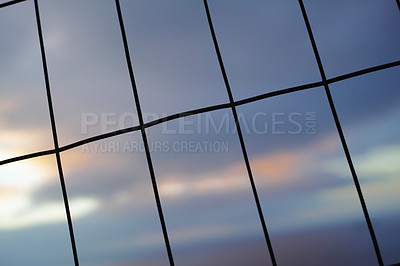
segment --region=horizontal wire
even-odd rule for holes
[[[0,8],[6,7],[12,5],[22,2],[28,1],[26,0],[14,0],[12,1],[11,1],[0,4]]]
[[[136,126],[118,130],[88,138],[77,142],[75,142],[59,148],[60,152],[66,151],[89,143],[120,135],[125,134],[130,132],[134,132],[140,130],[140,126],[138,125]]]
[[[252,97],[236,101],[235,102],[236,106],[245,104],[276,96],[309,89],[325,85],[323,81],[318,82],[310,83],[283,89],[262,94]],[[328,79],[325,81],[329,84],[341,81],[359,76],[378,71],[390,68],[397,66],[400,66],[400,61],[396,61],[384,64],[364,69],[346,74],[341,75],[333,78]]]
[[[386,69],[391,68],[396,66],[400,66],[400,61],[395,61],[393,62],[384,64],[368,68],[357,71],[342,75],[332,78],[326,80],[328,84],[329,84],[344,80],[363,75],[374,72],[378,72],[377,71]]]
[[[254,102],[268,98],[280,95],[288,94],[293,92],[300,91],[323,86],[323,81],[311,83],[306,84],[283,89],[266,93],[252,97],[233,102],[235,106],[238,106]],[[192,110],[174,114],[142,124],[145,129],[162,123],[188,116],[229,108],[231,107],[230,102]],[[59,148],[60,153],[89,143],[115,136],[121,135],[126,133],[133,132],[140,130],[140,125],[135,126],[106,133],[72,143]],[[384,64],[349,73],[325,80],[329,84],[374,72],[400,66],[400,61],[395,61],[393,62]],[[24,155],[0,161],[0,165],[4,165],[10,163],[22,160],[38,157],[55,153],[55,150],[48,150]]]
[[[47,150],[33,153],[19,156],[4,160],[0,161],[0,165],[4,165],[10,163],[19,161],[33,158],[53,154],[55,153],[55,149],[50,149],[52,150]]]
[[[250,103],[264,99],[276,96],[304,90],[313,88],[318,87],[323,85],[322,81],[318,82],[316,82],[297,86],[279,90],[266,93],[252,97],[236,101],[235,102],[235,106],[237,106]]]
[[[166,122],[184,117],[203,113],[208,112],[224,109],[229,108],[232,106],[229,102],[224,104],[220,104],[212,106],[196,109],[175,114],[151,121],[144,124],[144,127],[147,128]]]

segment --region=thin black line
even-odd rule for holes
[[[363,75],[370,73],[375,72],[386,69],[391,68],[396,66],[400,66],[400,61],[396,61],[394,62],[388,63],[372,67],[353,72],[339,76],[329,79],[328,79],[325,81],[329,84],[344,80]]]
[[[236,106],[247,104],[268,98],[276,96],[323,86],[324,83],[321,81],[278,90],[266,93],[234,102],[235,107]],[[221,104],[197,109],[174,114],[145,123],[143,126],[147,128],[166,122],[184,117],[232,107],[230,103]],[[59,148],[59,152],[63,152],[76,147],[96,141],[140,130],[140,126],[134,126],[98,135],[72,143]],[[332,78],[325,81],[329,84],[374,72],[391,68],[396,66],[400,66],[400,61],[396,61],[390,63],[384,64],[353,72]],[[49,151],[37,152],[0,161],[0,165],[4,165],[9,163],[55,153],[55,150],[47,150]]]
[[[202,108],[192,110],[167,116],[162,118],[151,121],[143,124],[143,128],[148,128],[159,124],[184,117],[222,109],[231,107],[231,104],[227,103],[225,104],[215,105],[213,106]],[[136,126],[130,127],[98,135],[85,139],[63,146],[58,150],[61,152],[87,144],[93,142],[120,135],[132,132],[139,131],[141,128],[140,124]]]
[[[141,133],[143,139],[147,161],[152,183],[155,198],[158,212],[163,234],[165,244],[170,264],[172,266],[174,265],[174,262],[168,235],[160,198],[158,190],[153,166],[151,158],[150,151],[146,134],[144,126],[143,118],[138,94],[132,66],[126,34],[120,6],[119,0],[115,0],[119,23],[123,42],[127,65],[128,69],[133,93],[139,120]]]
[[[172,120],[178,119],[184,117],[190,116],[207,112],[229,108],[232,106],[230,103],[224,103],[226,104],[221,104],[203,108],[196,109],[171,115],[158,119],[148,122],[144,124],[144,127],[147,128]]]
[[[255,184],[250,165],[244,141],[238,118],[234,101],[229,83],[218,44],[211,17],[208,5],[207,0],[203,1],[211,34],[215,49],[217,55],[220,68],[224,81],[231,105],[231,107],[234,118],[239,139],[242,151],[252,190],[258,212],[260,220],[269,252],[272,263],[275,266],[277,265],[274,254],[271,241],[269,236],[261,206]]]
[[[58,150],[60,153],[77,147],[97,141],[121,135],[141,130],[140,124],[136,126],[130,127],[106,133],[87,138],[61,147],[60,146]],[[184,117],[227,108],[231,108],[231,104],[227,103],[225,104],[215,105],[213,106],[202,108],[192,110],[167,116],[159,119],[148,122],[143,125],[144,128],[148,128],[159,124]],[[27,159],[38,157],[55,153],[54,149],[48,150],[24,155],[11,158],[0,161],[0,165],[4,165],[10,163]]]
[[[112,132],[106,133],[88,138],[83,140],[66,145],[60,148],[59,151],[62,152],[71,149],[96,141],[105,139],[124,134],[131,132],[134,132],[140,130],[140,126],[135,126],[127,128],[118,130]]]
[[[300,5],[303,17],[316,59],[322,80],[323,80],[325,90],[336,126],[348,164],[352,174],[353,179],[366,221],[370,234],[374,247],[376,255],[379,265],[383,266],[384,265],[383,261],[373,227],[367,208],[355,169],[352,160],[343,132],[329,88],[326,78],[322,63],[311,28],[304,5],[302,0],[298,0]]]
[[[6,7],[12,5],[22,2],[28,1],[26,0],[12,0],[14,1],[10,1],[5,3],[0,4],[0,8]]]
[[[51,150],[47,150],[33,153],[20,156],[0,161],[0,165],[4,165],[10,163],[24,160],[37,157],[53,154],[55,153],[55,150],[53,149]]]
[[[229,102],[228,103],[220,104],[178,113],[157,119],[143,124],[143,128],[149,128],[156,125],[180,118],[203,113],[229,108],[232,106]],[[234,106],[238,106],[250,103],[264,99],[276,96],[318,87],[325,84],[321,81],[278,90],[259,95],[234,102]],[[131,127],[95,136],[76,142],[66,145],[58,149],[61,152],[86,144],[96,141],[140,130],[140,125]],[[391,63],[380,65],[354,72],[350,73],[327,80],[327,83],[332,83],[358,76],[377,71],[386,69],[400,65],[400,61],[396,61]],[[18,157],[5,160],[6,161],[11,160],[15,162]],[[1,160],[0,165],[8,163]],[[31,157],[36,157],[41,155],[33,156]]]
[[[126,40],[122,18],[118,0],[116,0],[121,29],[123,32],[124,45],[135,98],[136,105],[140,114],[141,126],[132,127],[100,135],[76,142],[59,148],[58,143],[53,109],[52,105],[47,67],[42,34],[37,0],[35,0],[35,7],[39,38],[41,47],[43,67],[44,71],[53,136],[55,149],[37,152],[0,161],[1,165],[23,160],[52,154],[56,154],[57,163],[66,211],[71,240],[71,243],[74,255],[75,265],[79,265],[76,249],[71,218],[68,203],[60,156],[60,152],[64,151],[95,141],[130,132],[141,130],[143,139],[146,147],[146,155],[148,162],[158,208],[169,257],[171,265],[173,265],[172,255],[169,244],[157,189],[154,172],[149,151],[147,139],[144,128],[150,127],[161,123],[182,117],[231,107],[233,112],[246,164],[253,190],[256,197],[257,206],[259,209],[259,203],[257,194],[249,163],[242,135],[238,121],[235,106],[241,105],[257,101],[262,99],[312,88],[324,85],[325,89],[347,160],[352,173],[353,178],[371,236],[379,263],[383,265],[378,245],[368,213],[361,189],[351,158],[329,89],[329,84],[348,79],[354,77],[400,65],[400,61],[390,63],[372,67],[332,78],[327,80],[325,75],[315,42],[302,1],[299,0],[303,15],[314,51],[323,82],[317,82],[271,92],[234,102],[220,54],[206,0],[204,1],[213,39],[224,80],[229,95],[230,103],[217,105],[185,112],[179,113],[155,120],[144,124],[142,118],[135,84],[133,78],[133,72]],[[0,4],[0,8],[27,1],[28,0],[15,0]],[[396,0],[396,2],[400,11],[400,1]],[[273,255],[271,246],[270,254]],[[260,215],[261,207],[258,211]]]
[[[62,191],[67,220],[68,224],[71,243],[75,265],[79,266],[79,264],[73,228],[68,199],[64,177],[62,167],[59,149],[58,142],[54,112],[52,102],[48,72],[47,67],[45,51],[43,38],[39,11],[38,0],[34,0],[37,25],[39,39],[41,52],[42,62],[45,81],[47,98],[52,130],[54,144],[57,164],[58,170]]]
[[[280,95],[291,93],[293,92],[305,90],[318,87],[323,85],[323,82],[313,82],[315,83],[311,83],[297,86],[289,88],[279,90],[266,93],[252,97],[241,100],[235,102],[235,106],[246,104],[264,99]]]

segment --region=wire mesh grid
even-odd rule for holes
[[[0,161],[0,166],[15,162],[28,159],[52,154],[56,156],[59,178],[61,186],[69,232],[75,265],[79,265],[79,262],[72,221],[60,154],[71,149],[93,142],[136,131],[140,131],[144,144],[145,152],[159,218],[163,233],[165,246],[168,256],[170,265],[174,265],[174,259],[168,235],[166,223],[164,217],[150,150],[145,129],[173,120],[181,118],[223,109],[230,109],[234,119],[243,157],[262,228],[268,252],[273,266],[279,264],[274,255],[273,244],[270,239],[253,176],[236,109],[239,106],[248,104],[268,98],[323,86],[340,140],[354,184],[374,248],[377,261],[379,265],[384,265],[378,242],[374,230],[352,159],[335,106],[334,100],[331,94],[329,86],[334,83],[375,72],[400,66],[400,61],[396,61],[363,69],[331,78],[326,77],[324,69],[310,23],[302,0],[298,1],[318,68],[321,80],[317,82],[309,83],[278,90],[239,100],[234,100],[218,43],[207,1],[204,0],[205,18],[207,20],[221,74],[223,78],[229,100],[227,103],[210,106],[178,113],[150,121],[144,122],[137,88],[128,43],[121,8],[120,1],[116,0],[115,4],[125,55],[126,62],[139,121],[139,125],[121,129],[87,138],[61,147],[58,142],[57,132],[47,65],[45,48],[39,9],[39,0],[33,0],[34,4],[43,70],[49,112],[53,137],[54,148],[11,158]],[[31,0],[15,0],[0,4],[0,8],[6,7]],[[397,4],[400,8],[399,0],[395,0]]]

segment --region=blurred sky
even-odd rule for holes
[[[317,87],[239,106],[237,110],[265,218],[278,265],[377,265],[373,247],[323,87]],[[174,258],[177,265],[271,265],[230,108],[178,119],[146,129]],[[59,142],[61,146],[93,136],[138,124],[114,0],[39,0],[45,46]],[[62,160],[81,265],[169,265],[166,253],[140,133],[134,132],[81,146],[61,153]],[[140,99],[145,122],[176,113],[229,102],[216,57],[202,1],[120,0]],[[396,67],[331,84],[330,88],[372,220],[385,264],[400,263],[399,245],[400,199],[400,68]],[[235,101],[292,86],[320,81],[320,76],[297,1],[264,1],[210,0],[209,5],[222,55]],[[0,166],[0,265],[73,265],[73,261],[55,156],[50,155]],[[33,2],[29,0],[0,10],[0,160],[53,148],[53,144]],[[305,4],[326,74],[329,78],[381,64],[400,60],[400,15],[395,1],[309,1]]]

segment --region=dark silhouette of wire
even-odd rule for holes
[[[159,217],[162,229],[165,244],[170,264],[172,266],[174,265],[174,261],[168,236],[166,225],[162,209],[161,202],[159,194],[156,180],[149,147],[144,125],[142,113],[138,94],[136,84],[134,77],[133,68],[131,61],[128,44],[126,36],[124,24],[120,6],[119,0],[115,0],[119,23],[123,42],[127,65],[129,73],[131,84],[132,89],[137,111],[140,125],[140,129],[145,149],[146,156],[155,198]]]
[[[171,115],[158,119],[145,123],[144,126],[146,128],[154,126],[168,121],[178,119],[184,117],[190,116],[207,112],[229,108],[231,107],[231,103],[227,103],[225,104],[221,104],[203,108],[196,109],[189,111],[179,113]]]
[[[39,152],[37,152],[25,155],[19,156],[4,160],[0,161],[0,165],[3,165],[8,164],[14,162],[20,161],[37,157],[44,156],[56,153],[54,149],[51,150],[47,150]]]
[[[215,50],[218,60],[220,68],[231,105],[231,108],[236,126],[237,131],[242,151],[252,190],[260,220],[269,252],[272,263],[274,266],[278,265],[276,263],[275,257],[265,221],[254,180],[251,169],[242,133],[240,126],[236,109],[228,78],[225,69],[214,29],[208,5],[207,0],[203,1],[211,34]]]
[[[324,87],[329,104],[342,145],[353,179],[365,218],[373,244],[379,265],[384,266],[383,261],[373,227],[368,211],[363,195],[362,191],[351,157],[344,135],[336,110],[330,91],[327,81],[322,63],[316,44],[308,18],[304,5],[302,0],[298,0],[309,37],[318,66],[322,80],[324,84]]]
[[[105,139],[124,134],[131,132],[134,132],[140,130],[140,126],[136,126],[127,128],[124,129],[118,130],[103,134],[88,138],[71,144],[64,146],[59,149],[60,151],[64,151],[81,146],[87,144],[97,141]]]
[[[0,4],[0,8],[6,7],[11,5],[16,4],[18,3],[28,1],[26,0],[15,0],[11,1]]]
[[[274,91],[243,99],[234,102],[235,106],[243,105],[280,95],[288,94],[293,92],[311,89],[324,85],[323,81],[310,83]],[[184,117],[228,108],[232,108],[230,103],[226,103],[183,112],[174,114],[151,121],[144,123],[144,128],[149,128],[156,125]],[[94,136],[60,147],[58,151],[62,152],[93,142],[120,135],[141,130],[139,125]],[[325,80],[329,84],[353,78],[359,76],[364,75],[382,70],[389,69],[400,65],[400,61],[397,61],[380,65],[349,73]],[[46,150],[48,151],[37,152],[7,159],[0,161],[0,165],[2,165],[18,161],[55,153],[55,150]]]
[[[38,0],[34,0],[37,26],[38,33],[40,46],[43,69],[45,81],[46,90],[49,112],[50,116],[52,132],[54,144],[56,158],[59,176],[62,192],[68,225],[71,244],[75,265],[79,266],[78,258],[74,235],[72,222],[68,200],[67,192],[63,173],[58,142],[55,119],[52,101],[50,87],[48,72],[47,67],[45,51],[43,38],[41,24],[39,11]]]
[[[388,63],[372,67],[353,72],[339,76],[329,79],[325,80],[327,81],[325,82],[329,84],[344,80],[363,75],[370,73],[375,72],[386,69],[391,68],[396,66],[400,66],[400,61],[396,61],[394,62]]]
[[[237,101],[235,103],[236,106],[242,105],[268,98],[276,96],[290,93],[298,91],[310,89],[318,87],[323,85],[323,82],[319,81],[321,82],[316,82],[298,86],[293,87],[275,91],[270,92],[262,94],[252,97]]]
[[[145,148],[147,161],[165,243],[170,265],[174,265],[172,253],[156,181],[145,129],[166,122],[184,117],[222,109],[231,108],[235,122],[244,159],[264,234],[273,265],[277,265],[260,204],[245,145],[237,114],[236,107],[245,104],[276,96],[319,87],[324,87],[329,104],[348,164],[350,169],[364,215],[372,240],[379,265],[384,265],[373,227],[352,160],[329,88],[329,84],[382,70],[400,66],[400,61],[397,61],[368,68],[327,79],[324,70],[303,2],[299,0],[299,4],[318,66],[322,81],[315,82],[274,91],[240,100],[234,101],[213,26],[207,0],[203,0],[212,38],[229,99],[229,103],[225,103],[178,113],[144,123],[134,76],[119,0],[115,0],[116,6],[130,79],[139,119],[139,125],[118,130],[94,136],[60,147],[58,141],[55,118],[51,96],[51,92],[39,11],[38,0],[34,0],[36,20],[41,52],[44,76],[54,145],[54,149],[40,151],[7,159],[0,161],[0,165],[48,155],[55,154],[65,208],[75,265],[79,265],[78,257],[64,176],[61,162],[60,153],[89,143],[140,130]],[[0,4],[0,8],[27,1],[28,0],[14,0]],[[397,5],[400,11],[400,0],[396,0]]]

